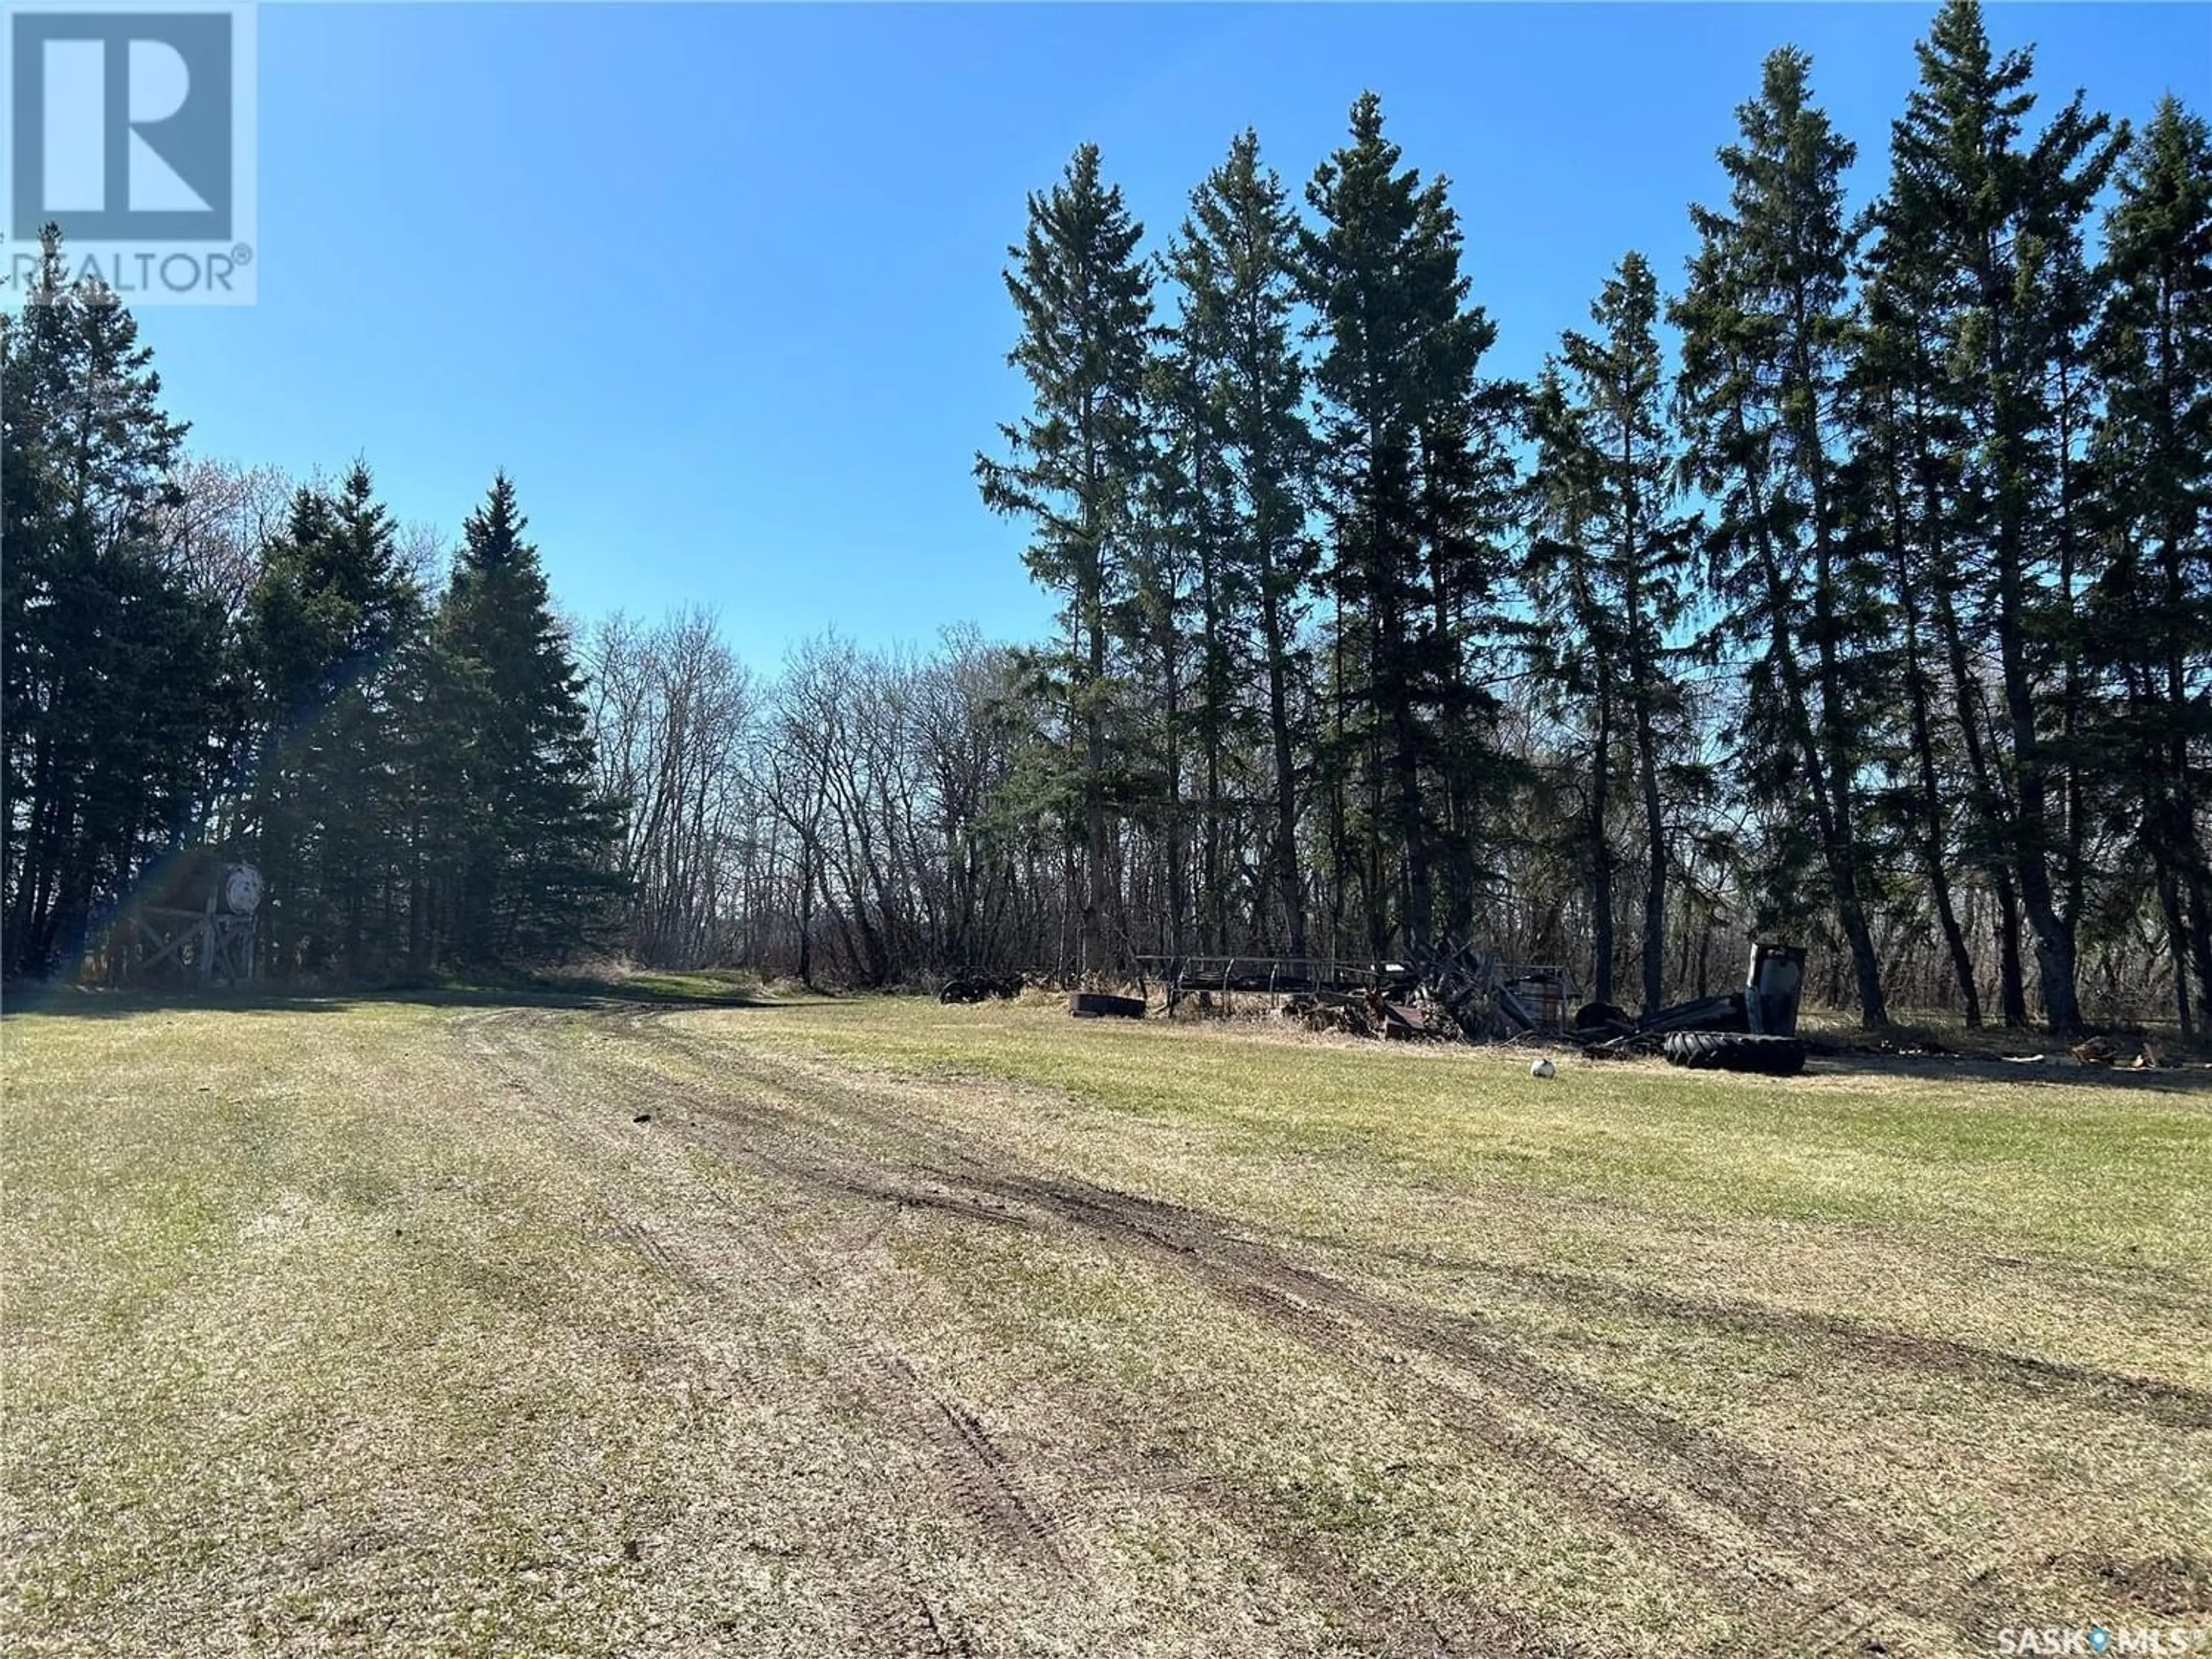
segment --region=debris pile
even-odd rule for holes
[[[1745,983],[1740,988],[1647,1012],[1638,1019],[1608,1004],[1592,1002],[1567,1020],[1572,981],[1562,967],[1511,963],[1468,942],[1446,938],[1433,947],[1418,948],[1403,962],[1342,965],[1333,959],[1210,957],[1139,958],[1164,982],[1165,1010],[1172,1014],[1187,996],[1202,1008],[1243,990],[1280,998],[1279,1014],[1310,1030],[1400,1040],[1450,1038],[1480,1043],[1553,1036],[1581,1043],[1593,1056],[1662,1054],[1673,1065],[1790,1076],[1804,1067],[1809,1047],[1795,1035],[1804,974],[1805,951],[1792,945],[1754,945]]]
[[[1280,1016],[1313,1031],[1402,1041],[1433,1039],[1453,1034],[1433,1018],[1431,1009],[1419,1003],[1394,1001],[1376,987],[1361,993],[1308,992],[1291,995],[1281,1005]]]
[[[940,988],[937,998],[941,1004],[975,1004],[994,998],[1010,1001],[1020,995],[1024,982],[1019,972],[1000,972],[978,968],[965,969],[947,980]]]
[[[2121,1066],[2123,1044],[2113,1036],[2099,1034],[2071,1047],[2073,1057],[2081,1065],[2137,1071],[2161,1069],[2163,1059],[2156,1045],[2147,1038],[2142,1041],[2135,1056]]]

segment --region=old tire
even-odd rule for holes
[[[1807,1057],[1807,1044],[1796,1037],[1735,1032],[1685,1031],[1667,1034],[1663,1040],[1662,1051],[1668,1063],[1692,1069],[1714,1069],[1781,1077],[1802,1073]]]
[[[1085,1018],[1143,1018],[1146,1011],[1146,1003],[1140,999],[1099,994],[1078,993],[1071,995],[1069,1007],[1070,1016]]]

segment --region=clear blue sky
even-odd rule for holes
[[[747,658],[772,667],[788,641],[833,624],[861,641],[921,640],[963,618],[1002,638],[1036,634],[1050,613],[1018,562],[1019,532],[980,507],[970,459],[1023,405],[1000,269],[1023,223],[1024,191],[1050,184],[1077,143],[1095,139],[1157,246],[1236,131],[1255,125],[1271,161],[1297,186],[1340,138],[1352,98],[1375,88],[1409,162],[1452,179],[1477,295],[1502,326],[1494,368],[1527,373],[1626,248],[1641,247],[1669,283],[1689,246],[1685,204],[1717,195],[1714,154],[1771,46],[1792,41],[1814,54],[1816,92],[1862,149],[1861,200],[1877,179],[1931,8],[1913,4],[1376,7],[268,5],[260,10],[260,304],[252,310],[146,310],[143,331],[201,453],[309,471],[366,457],[398,515],[454,529],[498,466],[514,475],[562,605],[580,616],[707,604]],[[2212,108],[2212,7],[2008,4],[1990,11],[1997,44],[2037,44],[2039,87],[2139,120],[2163,90]]]

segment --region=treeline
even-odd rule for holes
[[[1905,958],[1932,947],[1964,1017],[2081,1024],[2085,961],[2100,991],[2156,980],[2185,1025],[2212,985],[2204,817],[2212,615],[2207,533],[2212,434],[2212,156],[2203,121],[2166,99],[2136,135],[2075,100],[2032,127],[2029,55],[1993,51],[1972,0],[1952,0],[1925,40],[1880,199],[1855,208],[1844,186],[1856,149],[1819,108],[1803,53],[1777,51],[1740,119],[1677,291],[1628,251],[1530,386],[1487,373],[1496,327],[1472,291],[1449,188],[1404,161],[1370,94],[1296,203],[1247,132],[1154,253],[1090,146],[1039,196],[1006,276],[1032,404],[975,467],[987,501],[1030,526],[1030,569],[1062,602],[1063,635],[1038,660],[1054,686],[1048,793],[1067,824],[1078,962],[1111,967],[1139,941],[1152,948],[1382,953],[1439,935],[1516,936],[1655,1005],[1680,980],[1680,934],[1734,923],[1832,940],[1866,1022],[1881,1024]]]
[[[1876,200],[1846,199],[1856,148],[1820,111],[1802,53],[1776,52],[1740,118],[1674,283],[1627,250],[1531,382],[1492,372],[1496,327],[1472,289],[1450,189],[1401,157],[1372,95],[1354,105],[1347,138],[1294,193],[1244,134],[1153,247],[1086,145],[1030,210],[1005,276],[1029,401],[975,465],[984,501],[1030,527],[1030,570],[1061,603],[1054,638],[1006,645],[956,631],[926,651],[865,650],[831,634],[757,675],[699,615],[563,628],[502,478],[444,567],[443,535],[395,529],[361,468],[327,486],[188,460],[122,307],[58,278],[6,327],[6,965],[10,975],[115,963],[114,922],[192,848],[252,859],[270,879],[265,970],[355,975],[611,951],[668,967],[739,963],[836,983],[913,984],[969,964],[1118,977],[1139,957],[1211,952],[1373,958],[1449,936],[1573,969],[1595,999],[1653,1004],[1726,982],[1751,937],[1784,934],[1814,946],[1815,989],[1879,1024],[1894,1006],[2056,1025],[2162,1012],[2196,1029],[2212,983],[2207,802],[2212,720],[2212,134],[2172,99],[2134,131],[2074,102],[2039,117],[2026,53],[1993,51],[1976,6],[1954,0],[1935,19]]]
[[[422,536],[403,538],[359,464],[334,485],[289,488],[272,475],[182,461],[185,428],[161,409],[159,380],[128,311],[101,285],[69,281],[58,233],[48,231],[40,283],[19,314],[0,319],[0,477],[5,477],[4,574],[5,970],[9,978],[97,969],[119,979],[131,968],[131,906],[165,901],[197,908],[202,850],[256,863],[271,896],[259,929],[259,972],[366,978],[568,950],[613,922],[611,856],[621,805],[598,790],[582,690],[508,481],[496,478],[446,572]]]

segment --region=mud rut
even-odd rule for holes
[[[1359,1251],[1291,1236],[1257,1238],[1243,1223],[1030,1167],[1002,1146],[957,1135],[870,1095],[865,1080],[829,1082],[694,1036],[650,1013],[564,1015],[507,1009],[454,1022],[470,1056],[531,1111],[651,1176],[623,1184],[616,1232],[690,1296],[740,1324],[772,1296],[815,1305],[835,1327],[840,1361],[825,1381],[929,1453],[930,1490],[884,1494],[886,1504],[931,1506],[1034,1587],[1079,1633],[1118,1510],[1138,1495],[1190,1505],[1243,1539],[1328,1618],[1336,1644],[1356,1652],[1509,1654],[1590,1652],[1565,1632],[1533,1628],[1509,1612],[1428,1586],[1376,1583],[1267,1499],[1188,1465],[1121,1401],[1072,1378],[1053,1385],[1057,1444],[1016,1449],[1002,1444],[923,1357],[902,1352],[852,1280],[869,1245],[905,1209],[920,1206],[988,1224],[1072,1236],[1175,1275],[1338,1367],[1371,1397],[1449,1428],[1474,1459],[1516,1472],[1582,1522],[1666,1562],[1740,1617],[1763,1651],[1802,1655],[1979,1650],[2021,1605],[1989,1563],[1853,1504],[1723,1435],[1615,1395],[1529,1353],[1481,1320],[1379,1296],[1354,1283]],[[2212,1401],[2192,1391],[1872,1332],[1835,1320],[1792,1333],[1835,1343],[1856,1364],[1960,1374],[2168,1424],[2212,1425]],[[839,1572],[870,1646],[882,1653],[960,1655],[986,1651],[925,1575],[893,1561],[854,1560]],[[1754,1309],[1679,1301],[1562,1275],[1540,1287],[1563,1303],[1628,1296],[1660,1310],[1725,1326],[1760,1317]],[[847,1249],[794,1243],[790,1221],[818,1222],[827,1206],[858,1216]],[[744,1201],[701,1173],[700,1153],[761,1183]],[[1494,1263],[1447,1264],[1472,1274],[1548,1279]],[[703,1071],[679,1078],[653,1062],[656,1054]],[[891,1160],[865,1148],[888,1142],[904,1149]]]

